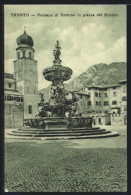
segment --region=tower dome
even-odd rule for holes
[[[32,37],[27,34],[25,30],[24,33],[18,37],[16,41],[18,45],[25,44],[26,44],[31,47],[33,47],[34,44],[33,41]]]

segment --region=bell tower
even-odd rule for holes
[[[33,47],[34,43],[33,44],[33,39],[28,35],[27,34],[25,29],[24,32],[24,33],[18,37],[16,41],[18,46],[16,49],[16,58],[17,58],[14,62],[14,71],[17,84],[17,88],[23,95],[26,94],[36,94],[38,91],[38,81],[37,66],[37,62],[38,61],[34,60],[34,53],[35,51]]]
[[[20,93],[24,95],[24,113],[25,117],[24,118],[27,116],[31,117],[33,113],[36,114],[37,112],[37,104],[39,100],[38,92],[38,79],[37,62],[34,58],[34,55],[35,51],[33,47],[34,44],[33,41],[32,37],[30,36],[26,33],[26,29],[24,29],[24,33],[17,38],[16,41],[18,46],[16,49],[16,59],[14,62],[14,73],[16,81],[16,85],[17,89]],[[32,101],[36,101],[37,98],[38,99],[37,103],[36,103]]]

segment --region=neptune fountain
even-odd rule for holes
[[[72,92],[72,98],[70,99],[67,98],[68,91],[66,91],[63,82],[68,80],[70,79],[72,74],[72,70],[68,67],[62,66],[62,60],[60,59],[61,49],[60,45],[58,40],[55,46],[55,50],[53,51],[54,57],[53,66],[44,69],[43,71],[43,75],[45,79],[51,82],[51,96],[48,102],[44,103],[44,101],[43,94],[39,94],[41,95],[41,102],[38,104],[40,108],[40,112],[38,114],[35,119],[30,119],[26,120],[26,124],[27,124],[33,127],[37,127],[47,129],[62,129],[60,128],[69,129],[81,127],[91,127],[92,123],[92,117],[86,117],[88,118],[80,117],[74,117],[74,105],[77,106],[77,104],[75,104],[78,100],[78,98],[76,97],[74,92]],[[68,112],[68,116],[67,118],[65,114]]]
[[[94,118],[90,116],[86,117],[76,115],[77,105],[78,98],[76,97],[75,92],[71,92],[67,91],[64,86],[64,82],[70,79],[73,72],[69,67],[62,66],[62,60],[60,59],[61,49],[60,45],[58,40],[55,46],[55,50],[53,51],[54,57],[53,66],[43,69],[43,75],[46,80],[51,82],[51,88],[49,101],[47,102],[44,101],[44,94],[40,93],[41,97],[40,103],[38,103],[39,108],[39,112],[35,118],[25,120],[25,126],[17,130],[13,130],[11,134],[15,136],[39,138],[52,139],[65,139],[93,138],[115,136],[119,133],[113,133],[104,129],[100,129],[99,127],[92,127],[93,119]],[[69,93],[71,93],[71,97],[69,100],[67,97]]]

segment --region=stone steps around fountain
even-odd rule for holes
[[[62,136],[60,137],[65,136],[80,136],[89,135],[102,134],[106,134],[111,132],[112,131],[107,131],[103,129],[103,131],[89,132],[81,133],[83,132],[75,133],[77,132],[72,132],[68,133],[70,132],[67,133],[67,132],[63,134],[58,133],[60,134],[52,134],[54,133],[50,134],[41,133],[33,134],[29,134],[14,132],[10,133],[10,135],[19,136],[25,136],[32,137],[30,136],[37,137],[55,137]]]
[[[25,128],[19,128],[18,131],[26,131],[27,133],[27,131],[31,132],[29,131],[34,132],[32,131],[36,132],[40,131],[38,132],[44,132],[42,131],[47,132],[45,131],[50,132],[48,131],[53,132],[63,132],[61,131],[66,132],[67,131],[68,133],[69,130],[74,131],[80,131],[84,130],[89,131],[98,130],[101,128],[99,127],[82,127],[67,129],[68,128],[63,128],[57,129],[59,128],[55,129],[55,128],[49,130],[45,129],[41,129],[28,127],[23,127]]]
[[[28,131],[18,130],[20,131],[16,130],[13,130],[12,133],[16,133],[19,134],[17,133],[22,134],[35,134],[33,135],[37,134],[41,134],[39,135],[46,134],[44,135],[51,134],[70,134],[74,133],[72,134],[87,133],[95,133],[96,132],[97,134],[98,131],[101,132],[105,131],[105,129],[99,129],[95,130],[97,129],[91,130],[82,130],[78,131],[77,129],[77,131],[73,130],[69,130],[68,128],[68,131],[55,131],[49,130],[35,131],[33,131],[29,130],[31,131],[26,130]]]
[[[114,137],[119,136],[119,133],[115,132],[110,132],[109,134],[109,132],[105,134],[99,134],[95,135],[97,134],[93,135],[83,136],[78,136],[66,137],[65,139],[90,139],[105,138]],[[47,138],[47,140],[57,140],[62,139],[64,138],[58,137],[54,137],[56,138]]]
[[[24,129],[15,130],[15,132],[21,132],[25,133],[23,132],[28,133],[64,133],[68,132],[66,133],[71,132],[77,132],[75,133],[84,132],[90,132],[101,131],[104,129],[90,129],[92,128],[88,129],[84,128],[86,129],[79,129],[79,131],[74,129],[59,130],[57,131],[58,130],[53,131],[55,130],[44,130],[46,129],[41,130],[37,131],[39,130],[34,131],[36,130],[30,130],[32,129],[28,130],[22,130]],[[14,130],[13,131],[14,133]]]
[[[82,136],[73,136],[69,137],[71,136],[66,137],[62,136],[64,137],[28,137],[22,136],[24,137],[20,136],[16,136],[10,135],[10,137],[7,137],[12,139],[27,140],[61,140],[76,139],[92,139],[103,138],[107,138],[119,136],[119,133],[115,132],[111,132],[111,133],[104,134],[90,135],[86,136],[88,135],[84,136],[86,135]]]

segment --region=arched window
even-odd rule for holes
[[[12,83],[8,83],[9,88],[13,87],[12,86]]]
[[[29,52],[29,58],[32,59],[31,52]]]
[[[20,52],[18,52],[17,55],[17,59],[20,59]]]
[[[23,57],[25,57],[25,51],[23,51]]]
[[[88,101],[87,104],[89,106],[91,106],[91,101]]]
[[[29,114],[32,114],[32,105],[29,105],[28,109],[29,107]]]

